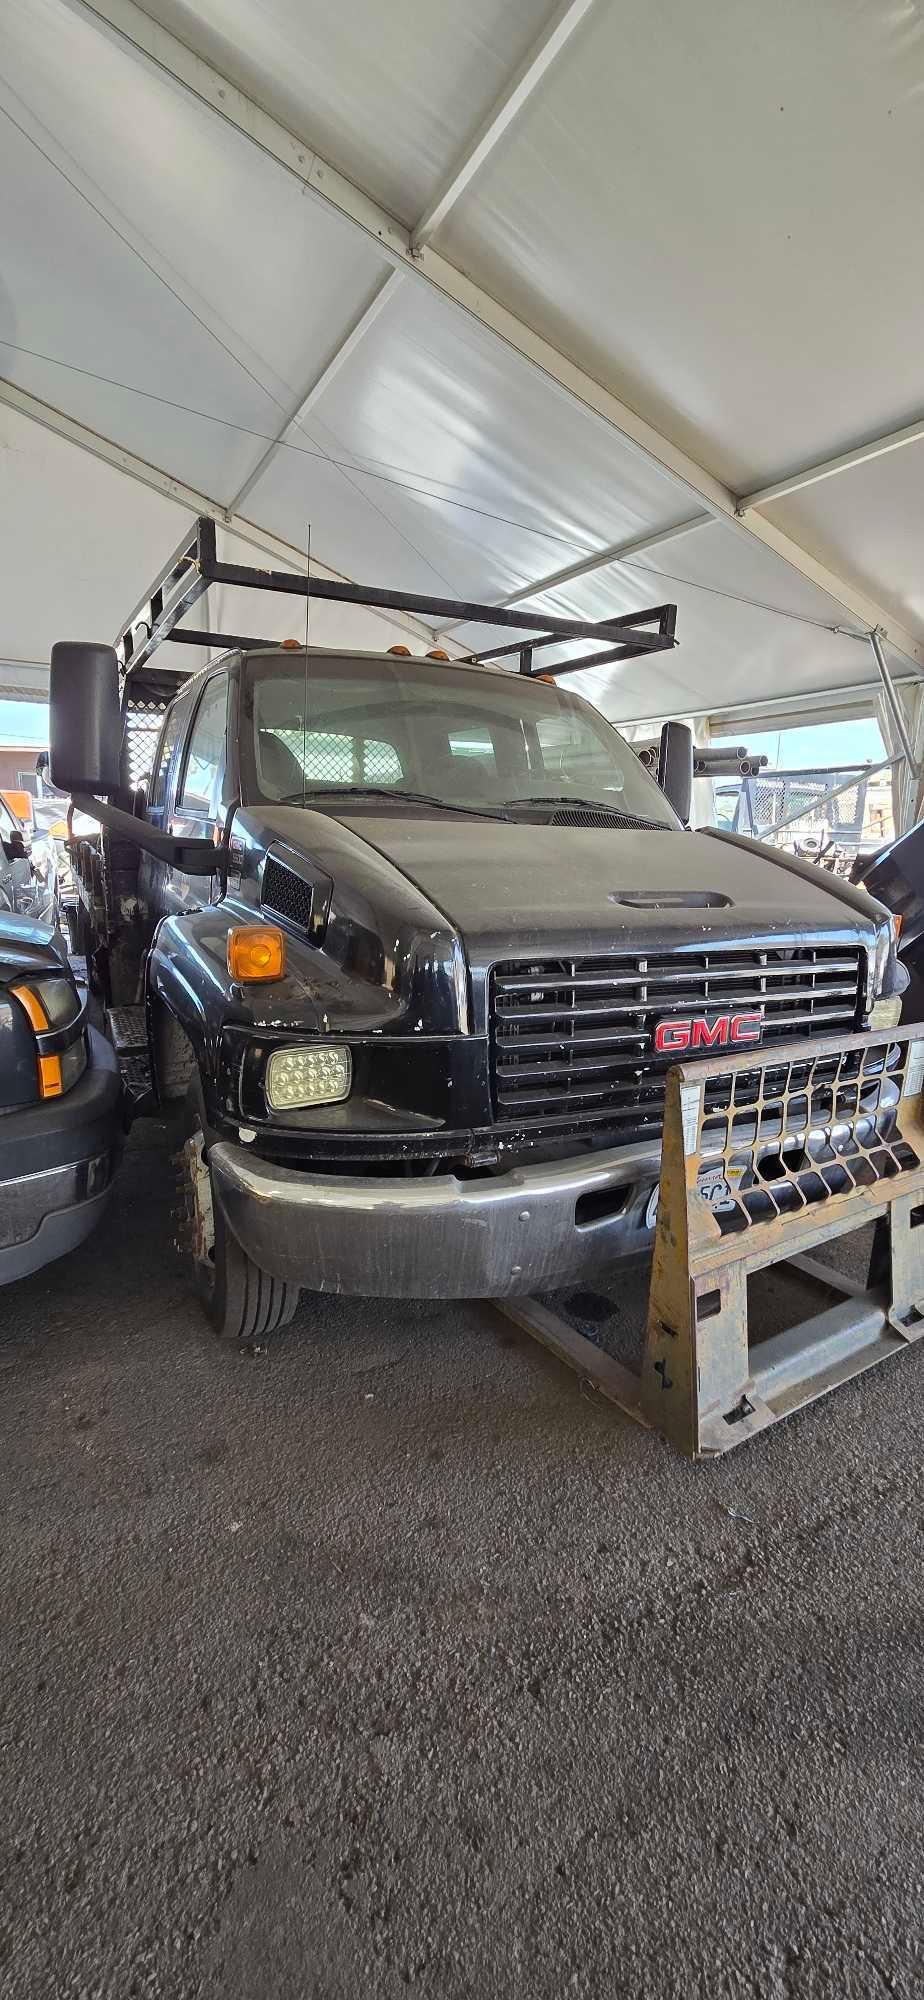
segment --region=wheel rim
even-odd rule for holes
[[[201,1128],[197,1126],[185,1141],[182,1154],[189,1226],[189,1247],[195,1266],[211,1284],[214,1277],[215,1255],[215,1227],[211,1178]]]

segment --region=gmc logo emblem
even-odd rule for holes
[[[762,1017],[756,1012],[707,1016],[679,1017],[657,1023],[654,1036],[654,1050],[659,1053],[678,1053],[693,1049],[757,1043],[762,1037]]]

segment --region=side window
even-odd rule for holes
[[[178,811],[213,816],[217,813],[226,755],[228,676],[220,673],[207,683],[198,705],[187,750]]]
[[[149,808],[162,809],[165,802],[167,779],[179,728],[179,709],[175,704],[168,712],[159,743],[156,763],[149,794]]]

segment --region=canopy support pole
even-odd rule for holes
[[[896,692],[885,656],[880,632],[874,628],[869,632],[869,637],[886,700],[903,753],[910,772],[916,780],[920,775],[920,769],[915,757],[900,700]]]

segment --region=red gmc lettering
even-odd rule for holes
[[[713,1048],[726,1045],[759,1042],[762,1031],[762,1018],[756,1011],[732,1015],[718,1016],[711,1021],[704,1017],[683,1017],[659,1023],[655,1029],[654,1048],[657,1053],[676,1053],[692,1048]]]
[[[689,1020],[679,1020],[672,1022],[662,1022],[657,1025],[654,1040],[655,1051],[662,1053],[688,1049],[690,1044],[691,1024]]]
[[[711,1025],[703,1018],[695,1018],[692,1022],[691,1044],[694,1048],[701,1046],[713,1047],[718,1044],[725,1045],[730,1038],[730,1020],[727,1015],[716,1019]]]

